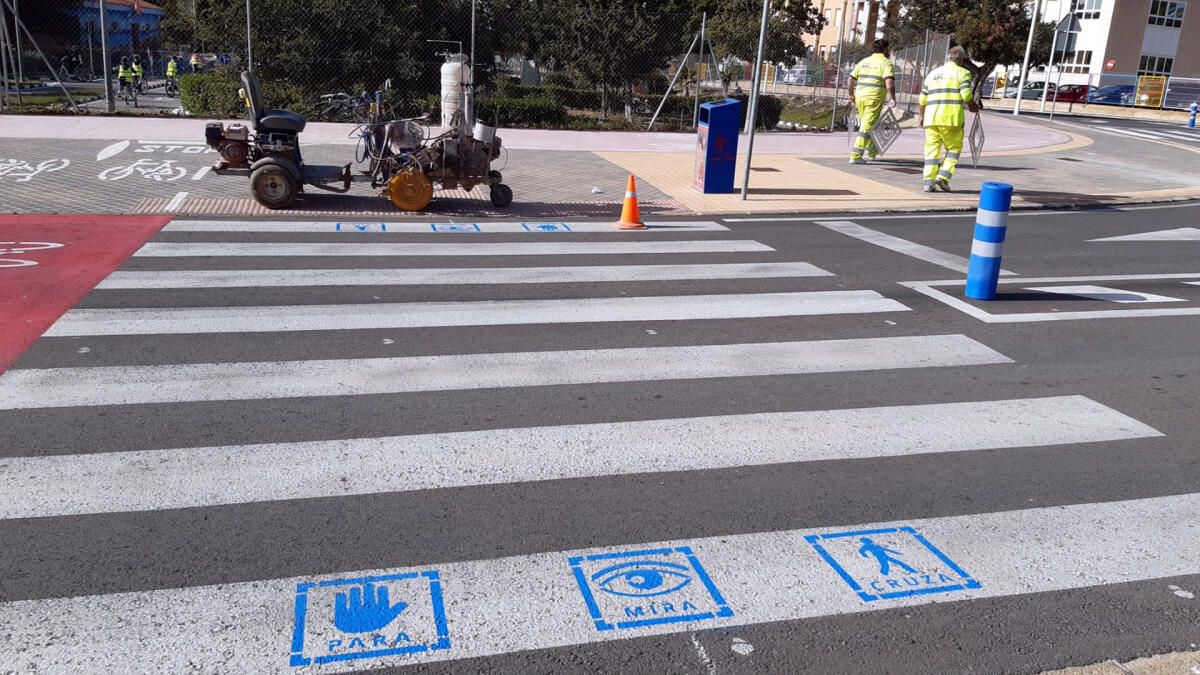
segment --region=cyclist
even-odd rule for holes
[[[132,69],[134,78],[133,83],[134,88],[140,93],[144,93],[144,83],[145,85],[144,70],[141,62],[140,55],[135,54],[132,58]]]
[[[193,53],[190,60],[190,66],[193,73],[202,73],[204,66],[203,61],[198,53]]]
[[[119,92],[124,92],[127,85],[132,89],[133,82],[135,75],[127,56],[122,56],[119,64],[117,75],[119,83]]]
[[[167,85],[166,87],[169,93],[174,87],[177,87],[178,65],[177,57],[172,55],[167,64],[166,71]]]

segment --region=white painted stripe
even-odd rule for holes
[[[432,222],[394,222],[280,221],[200,220],[176,220],[165,226],[162,231],[208,232],[338,232],[338,224],[342,233],[366,234],[391,233],[433,233]],[[553,230],[557,232],[614,232],[612,222],[578,222],[540,221],[536,222],[491,222],[467,223],[480,228],[466,233],[539,233],[538,225],[565,225],[567,229]],[[727,227],[711,221],[645,221],[648,227],[657,232],[707,231],[728,231]],[[354,225],[370,227],[359,232]]]
[[[1158,431],[1081,395],[1058,397],[742,415],[459,432],[394,437],[15,458],[0,462],[0,519],[166,509],[653,472],[687,471],[794,462],[855,459],[1111,441],[1160,436]],[[337,465],[338,480],[313,480]]]
[[[209,165],[205,165],[195,172],[195,173],[191,178],[191,180],[196,181],[200,180],[208,173],[211,168]]]
[[[593,383],[714,378],[1010,363],[1007,357],[963,335],[944,335],[772,343],[454,355],[391,358],[45,369],[11,369],[0,376],[0,410],[99,405],[357,395]]]
[[[1152,132],[1138,131],[1126,128],[1112,127],[1108,127],[1105,131],[1114,132],[1123,135],[1144,139],[1160,141],[1164,140],[1160,134]]]
[[[1200,494],[821,528],[742,534],[421,566],[70,598],[42,598],[0,604],[0,663],[67,665],[72,673],[124,673],[133,662],[142,673],[223,672],[234,662],[241,673],[296,673],[287,661],[293,641],[297,585],[324,579],[350,579],[436,569],[444,600],[450,648],[326,664],[318,672],[337,672],[441,661],[627,639],[631,637],[806,619],[937,603],[1034,594],[1200,574],[1200,559],[1195,552],[1195,523],[1200,521]],[[595,627],[570,566],[569,557],[690,547],[733,616],[601,631]],[[865,602],[847,585],[804,537],[899,527],[911,527],[978,582],[978,588]],[[414,583],[391,593],[391,600],[415,602],[406,631],[432,633],[415,615],[430,602]],[[323,594],[323,601],[306,607],[314,632],[332,623],[331,592]],[[843,544],[838,561],[865,575]],[[326,645],[310,637],[306,647],[316,653],[327,653]],[[920,555],[919,546],[908,539],[901,554]],[[699,584],[692,584],[691,598],[707,594]],[[949,565],[925,568],[950,572]],[[606,609],[621,608],[605,599]]]
[[[287,256],[481,256],[643,254],[773,252],[773,248],[755,241],[742,240],[558,242],[434,243],[382,243],[364,240],[355,243],[147,243],[133,255],[144,257],[220,257],[229,256],[252,257]]]
[[[1200,240],[1200,228],[1192,227],[1179,228],[1100,238],[1088,240],[1090,242],[1121,242],[1154,241],[1195,241]]]
[[[189,193],[185,191],[180,191],[168,202],[164,209],[167,212],[174,212],[180,207],[184,199],[187,197]]]
[[[494,268],[371,269],[237,270],[117,271],[97,285],[97,289],[131,289],[341,286],[504,284],[548,284],[606,282],[643,282],[648,281],[823,277],[834,275],[807,263],[747,263],[743,264],[690,264],[678,265]]]
[[[910,308],[871,290],[782,293],[551,299],[533,300],[389,303],[337,305],[289,305],[281,306],[84,309],[68,311],[44,334],[48,337],[159,334],[235,333],[502,325],[691,320],[849,314],[906,311]]]
[[[1002,242],[985,242],[977,240],[973,240],[972,245],[971,254],[977,256],[989,258],[997,258],[1001,257],[1003,244]]]
[[[982,208],[977,210],[976,223],[982,225],[990,227],[1005,227],[1009,211],[1002,212],[987,210]]]
[[[969,268],[969,259],[938,250],[881,232],[867,228],[850,221],[817,221],[815,224],[860,240],[936,265],[959,272],[966,273]],[[1001,270],[1001,275],[1014,275],[1011,271]]]
[[[963,210],[962,212],[948,213],[903,213],[879,215],[855,215],[855,221],[866,220],[914,220],[937,219],[955,219],[966,220],[973,217],[974,213]],[[1082,217],[1093,218],[1096,212],[1089,210],[1071,209],[1067,210],[1057,209],[1031,209],[1010,210],[1010,217],[1027,217],[1044,216],[1067,217]],[[723,222],[729,223],[750,222],[812,222],[829,220],[829,216],[810,216],[806,217],[761,217],[739,218],[721,218]],[[1190,202],[1132,206],[1115,206],[1110,210],[1123,211],[1135,211],[1191,208],[1195,206]]]
[[[1184,302],[1184,299],[1148,293],[1131,291],[1095,285],[1071,285],[1069,286],[1040,286],[1026,287],[1025,290],[1081,297],[1114,302],[1123,304],[1128,303]]]

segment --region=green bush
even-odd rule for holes
[[[180,94],[182,107],[194,116],[214,118],[244,118],[248,116],[245,104],[237,92],[242,86],[239,70],[233,67],[220,67],[201,74],[185,74],[180,77]],[[319,112],[319,102],[306,102],[303,90],[299,86],[273,81],[263,83],[263,101],[265,109],[283,109],[314,118]]]
[[[783,100],[779,97],[768,95],[760,95],[757,113],[756,126],[759,128],[774,129],[780,120],[784,106]],[[739,128],[744,128],[749,111],[749,94],[737,94],[729,97],[740,101],[742,105]]]
[[[562,126],[567,120],[567,109],[558,100],[548,98],[481,98],[477,105],[477,113],[481,119],[495,120],[499,126],[516,127]]]

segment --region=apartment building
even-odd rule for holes
[[[884,0],[814,0],[826,21],[826,25],[820,34],[805,39],[812,49],[810,61],[836,61],[839,36],[846,41],[861,43],[872,41],[877,37],[882,37],[882,29],[889,12],[898,11],[899,2]]]
[[[1158,75],[1182,77],[1200,77],[1200,16],[1188,16],[1188,2],[1173,0],[1048,0],[1043,4],[1042,20],[1056,22],[1073,13],[1079,22],[1080,31],[1066,49],[1057,47],[1056,65],[1062,63],[1062,82],[1067,83],[1091,82],[1094,86],[1137,75]],[[1200,12],[1200,1],[1193,0],[1193,12]],[[1051,76],[1057,77],[1057,66]],[[1045,73],[1043,67],[1034,72]]]

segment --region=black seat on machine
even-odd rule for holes
[[[282,132],[299,133],[303,131],[306,125],[306,118],[298,114],[283,110],[263,110],[261,84],[257,76],[250,72],[242,71],[241,77],[250,106],[251,116],[254,122],[256,133],[271,132]]]

